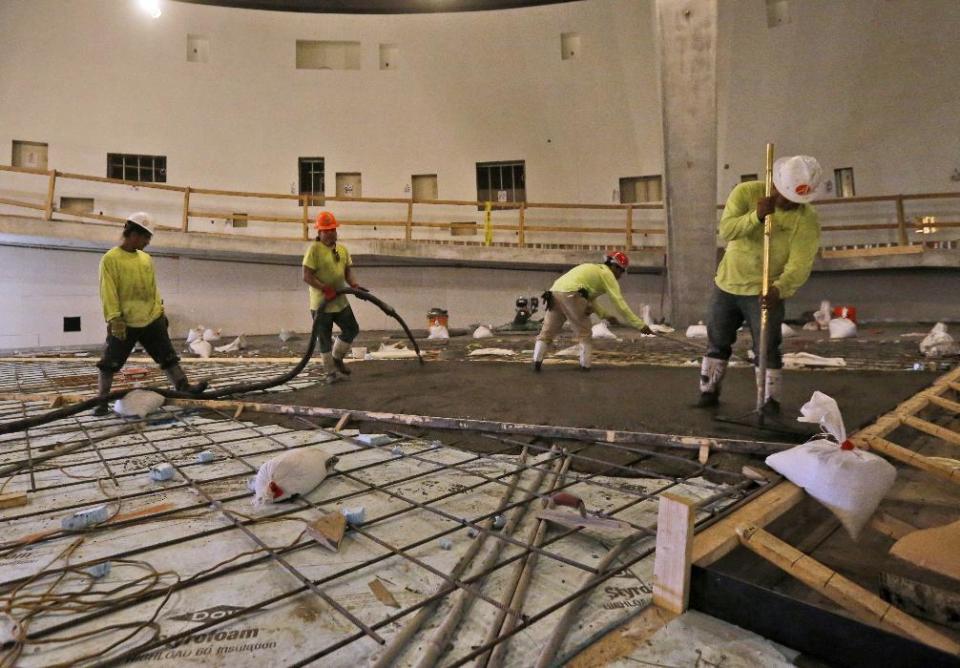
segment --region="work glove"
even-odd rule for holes
[[[324,285],[321,290],[324,297],[328,302],[336,298],[337,294],[335,288],[328,285]]]
[[[762,307],[769,309],[775,308],[782,300],[778,286],[770,285],[766,299],[762,294],[759,299]]]
[[[761,223],[764,222],[765,217],[769,214],[773,214],[775,210],[775,199],[774,195],[769,197],[764,197],[757,201],[757,215]]]
[[[126,339],[127,331],[127,327],[124,321],[119,317],[109,321],[109,331],[112,336],[122,341]]]

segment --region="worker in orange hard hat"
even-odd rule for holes
[[[560,330],[565,320],[569,320],[579,343],[579,360],[581,369],[590,370],[592,354],[592,328],[590,315],[593,311],[601,318],[607,317],[607,311],[596,302],[597,298],[605,294],[610,298],[617,311],[626,322],[646,335],[652,333],[646,323],[632,312],[624,300],[618,284],[619,279],[625,274],[629,265],[629,257],[623,251],[612,251],[605,254],[602,264],[588,263],[578,265],[556,280],[548,292],[543,295],[546,306],[546,314],[534,348],[533,359],[535,371],[539,371],[549,345]]]
[[[359,333],[359,326],[345,295],[337,294],[338,290],[347,286],[357,289],[365,289],[358,285],[353,273],[351,257],[347,249],[337,242],[338,223],[333,213],[324,210],[317,215],[315,227],[318,235],[306,252],[302,262],[302,278],[309,287],[311,317],[320,317],[321,322],[318,334],[318,341],[328,383],[345,379],[350,373],[343,359],[351,349],[351,344]],[[332,335],[334,323],[339,327],[340,333],[335,342]],[[324,312],[317,316],[322,303]]]

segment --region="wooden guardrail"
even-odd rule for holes
[[[402,228],[404,241],[414,240],[414,229],[454,229],[455,221],[417,221],[414,217],[414,206],[464,206],[482,209],[486,203],[482,201],[451,199],[424,200],[415,198],[319,196],[227,190],[123,180],[82,174],[0,165],[0,171],[41,176],[47,179],[46,196],[43,203],[0,197],[0,204],[43,212],[42,219],[52,221],[54,213],[75,218],[120,225],[125,219],[100,213],[63,210],[56,206],[56,185],[64,180],[99,183],[183,193],[179,231],[192,232],[189,227],[190,218],[221,219],[227,221],[241,220],[264,223],[299,224],[301,228],[299,237],[268,237],[286,239],[309,239],[310,207],[332,202],[395,204],[405,208],[406,218],[389,220],[344,219],[340,221],[343,226]],[[621,237],[627,248],[634,248],[634,235],[666,234],[665,226],[637,228],[634,223],[634,212],[641,210],[663,210],[664,203],[598,204],[543,202],[497,202],[492,205],[499,210],[516,210],[516,223],[491,223],[492,230],[517,234],[516,246],[527,246],[527,233],[616,235]],[[822,231],[826,233],[896,230],[898,239],[891,252],[901,252],[903,247],[913,247],[907,230],[915,225],[906,220],[904,202],[943,199],[960,199],[960,192],[872,196],[824,199],[817,201],[817,207],[826,206],[889,202],[895,206],[896,223],[823,225]],[[251,198],[297,202],[298,215],[239,214],[235,212],[194,207],[196,196],[211,196]],[[623,223],[618,226],[591,226],[530,224],[527,219],[530,210],[564,210],[621,212]],[[960,227],[960,222],[936,222],[938,228]],[[478,222],[477,229],[483,229],[483,224]]]

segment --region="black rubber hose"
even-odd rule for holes
[[[216,399],[231,395],[258,391],[286,383],[301,373],[312,358],[316,343],[320,322],[319,317],[315,317],[313,321],[309,343],[300,361],[289,371],[279,376],[256,382],[238,384],[194,394],[156,387],[134,388],[113,391],[104,398],[98,396],[38,415],[11,422],[0,424],[0,435],[17,432],[74,415],[94,407],[103,401],[120,399],[133,389],[145,389],[169,398]],[[398,321],[414,347],[421,365],[424,363],[420,349],[409,328],[400,315],[390,306],[369,292],[351,288],[338,289],[338,294],[350,294],[362,300],[373,303],[387,315]],[[324,298],[316,310],[317,316],[322,313],[327,302]]]

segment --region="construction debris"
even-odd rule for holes
[[[939,321],[924,338],[919,345],[919,349],[922,354],[929,358],[939,358],[953,356],[960,354],[960,347],[951,335],[947,333],[947,325]]]
[[[708,334],[706,324],[705,326],[702,321],[697,324],[688,326],[685,333],[687,338],[707,338]]]
[[[960,583],[960,520],[944,526],[915,531],[898,540],[890,550],[891,555],[920,567],[954,579]]]
[[[339,552],[341,542],[345,534],[347,523],[346,517],[340,512],[331,512],[325,514],[319,519],[308,524],[306,528],[307,534],[321,545],[334,552]]]
[[[399,603],[396,599],[379,578],[375,578],[368,583],[369,587],[379,601],[385,605],[390,607],[399,609],[401,607]]]
[[[27,505],[28,501],[27,493],[12,493],[0,494],[0,509],[16,507]]]

